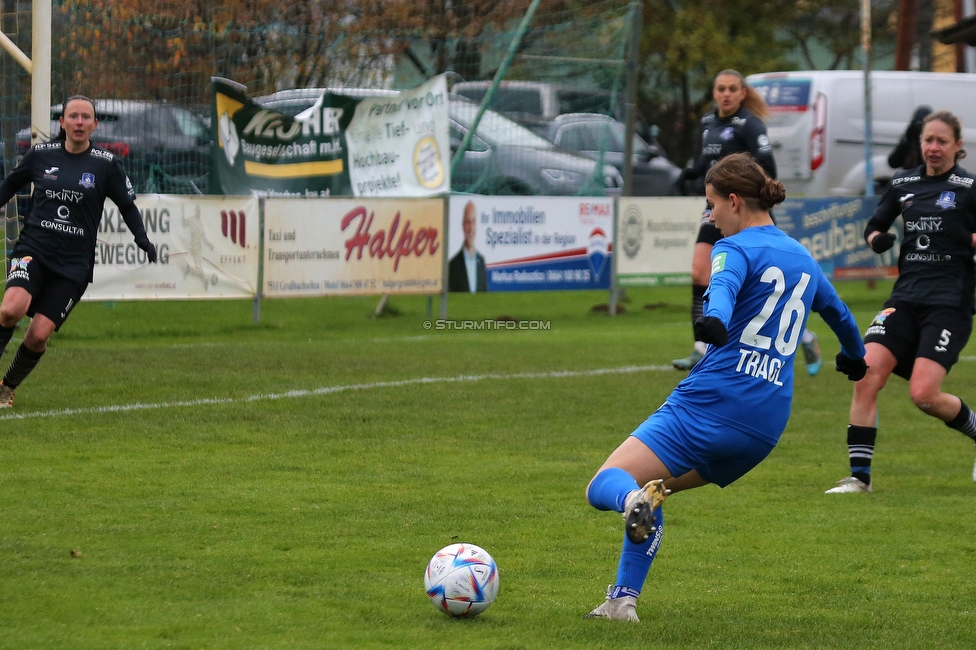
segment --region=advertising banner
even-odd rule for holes
[[[643,198],[621,197],[618,201],[618,244],[621,250],[617,260],[618,283],[622,286],[649,286],[686,285],[691,283],[692,258],[705,204],[704,197],[655,197]]]
[[[449,164],[450,149],[446,77],[438,76],[415,89],[366,99],[325,91],[308,99],[309,106],[292,117],[261,106],[249,99],[238,84],[217,78],[212,79],[214,97],[212,117],[211,184],[225,194],[251,194],[261,197],[315,198],[333,196],[430,196],[450,191]]]
[[[448,291],[511,291],[609,288],[612,269],[613,199],[600,197],[513,197],[470,195],[455,195],[450,198]]]
[[[439,293],[442,288],[444,199],[266,199],[265,204],[265,247],[263,296],[270,297],[382,294]]]
[[[257,290],[259,238],[258,200],[250,197],[195,197],[171,195],[142,195],[136,198],[150,240],[157,246],[158,263],[150,265],[144,252],[137,247],[116,206],[110,201],[106,202],[98,233],[93,282],[84,296],[86,300],[176,299],[217,298],[252,298]]]
[[[874,253],[864,241],[863,234],[868,220],[877,206],[879,197],[836,197],[832,198],[810,198],[787,200],[774,209],[777,225],[807,248],[813,257],[819,262],[826,275],[835,280],[863,278],[867,279],[897,277],[897,263],[902,233],[902,220],[897,220],[893,226],[899,238],[892,249],[881,255]]]
[[[360,101],[346,135],[351,163],[349,171],[353,194],[357,196],[386,196],[417,197],[448,193],[450,189],[450,144],[446,76],[440,75],[415,89],[401,92],[392,97],[367,98]]]
[[[262,197],[314,197],[353,194],[349,179],[347,149],[343,135],[353,115],[358,100],[348,97],[324,93],[297,119],[262,107],[250,100],[237,84],[213,78],[214,104],[212,116],[211,186],[225,194],[251,194]]]

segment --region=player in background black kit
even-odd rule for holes
[[[976,177],[955,163],[964,156],[961,121],[949,112],[939,111],[924,118],[920,142],[925,165],[894,174],[863,234],[869,246],[879,254],[892,248],[896,235],[887,231],[900,213],[905,226],[898,264],[899,276],[883,310],[874,318],[865,335],[867,374],[855,385],[847,436],[851,474],[826,493],[872,492],[871,467],[878,427],[878,395],[892,373],[908,380],[911,399],[920,410],[945,422],[950,427],[976,440],[976,415],[960,398],[942,391],[942,383],[968,341],[972,330],[976,287],[976,264],[974,260],[976,221]]]
[[[749,152],[771,179],[776,179],[777,171],[772,149],[763,120],[769,115],[769,110],[761,96],[747,84],[742,75],[734,70],[727,69],[718,73],[713,84],[713,96],[716,108],[701,118],[703,132],[701,153],[693,165],[683,169],[677,183],[682,191],[686,181],[703,177],[714,163],[733,153]],[[692,267],[692,298],[691,323],[701,317],[705,292],[709,283],[712,246],[723,236],[710,222],[707,208],[703,216],[694,251]],[[816,336],[806,330],[803,334],[802,345],[809,375],[814,375],[821,369],[821,360]],[[707,346],[696,337],[695,348],[688,357],[674,360],[672,365],[679,370],[691,370],[703,356]]]
[[[912,169],[924,164],[921,150],[920,139],[925,117],[933,112],[932,108],[926,105],[921,105],[915,110],[906,130],[901,137],[898,143],[889,155],[887,162],[892,169]]]
[[[4,351],[18,322],[27,314],[33,318],[0,384],[0,408],[11,408],[15,390],[38,363],[53,332],[59,329],[92,280],[98,229],[105,199],[110,198],[118,207],[139,248],[144,251],[149,262],[157,262],[156,248],[148,239],[140,213],[134,203],[135,194],[117,158],[109,152],[93,146],[90,138],[97,125],[94,103],[84,96],[73,96],[62,104],[61,131],[55,140],[31,148],[17,166],[0,184],[0,205],[5,205],[21,187],[33,182],[33,205],[14,248],[7,273],[6,285],[0,309],[0,355]]]

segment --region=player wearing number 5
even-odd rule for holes
[[[847,436],[851,474],[826,493],[855,493],[872,491],[871,465],[878,428],[877,397],[892,373],[908,380],[911,399],[919,409],[976,440],[976,415],[960,398],[942,391],[943,381],[966,345],[972,332],[976,275],[973,254],[976,225],[976,177],[956,164],[964,156],[961,121],[949,112],[930,113],[923,121],[921,144],[924,165],[894,174],[863,234],[869,246],[879,254],[892,248],[896,235],[887,231],[901,214],[905,233],[898,260],[899,277],[887,302],[866,331],[867,362],[871,367],[864,379],[855,384]]]
[[[587,616],[637,621],[636,602],[664,532],[662,503],[667,494],[714,483],[723,488],[747,473],[769,454],[785,429],[791,410],[794,359],[810,310],[818,312],[839,338],[842,351],[838,358],[838,369],[856,381],[865,374],[864,347],[855,320],[806,249],[775,226],[768,210],[785,199],[784,185],[769,178],[759,164],[746,152],[723,157],[706,174],[706,197],[711,208],[710,219],[724,235],[713,247],[711,273],[702,316],[695,323],[696,332],[709,346],[703,358],[660,407],[612,453],[587,486],[587,499],[596,509],[623,512],[626,533],[615,582],[608,590],[606,601]]]

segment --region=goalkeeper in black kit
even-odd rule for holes
[[[11,255],[0,313],[0,355],[5,350],[19,321],[26,315],[32,318],[24,337],[0,383],[0,408],[12,408],[14,392],[38,363],[53,332],[58,330],[92,281],[98,230],[105,199],[109,198],[116,204],[135,240],[149,262],[157,262],[156,248],[148,239],[141,216],[134,202],[135,194],[119,160],[111,153],[92,145],[91,136],[97,125],[94,101],[77,94],[64,102],[60,119],[61,131],[55,140],[31,148],[16,168],[0,184],[0,205],[5,205],[21,187],[33,182],[32,207]]]

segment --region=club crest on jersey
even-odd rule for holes
[[[92,189],[95,185],[95,178],[94,174],[87,172],[83,173],[80,181],[79,182],[80,185],[88,189]]]
[[[951,191],[943,191],[936,203],[936,205],[944,209],[948,209],[956,207],[955,197],[955,193]]]
[[[734,135],[734,131],[733,127],[729,126],[729,127],[724,128],[720,135],[721,139],[727,141],[732,139]]]

